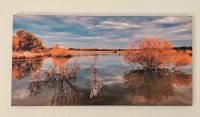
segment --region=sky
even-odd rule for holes
[[[139,42],[146,37],[155,37],[159,38],[163,40],[170,40],[174,46],[192,46],[192,17],[188,16],[69,16],[47,15],[14,15],[13,22],[13,36],[17,30],[22,29],[35,35],[43,41],[44,45],[51,47],[56,44],[60,45],[67,48],[106,48],[111,49],[128,48],[128,43],[132,40]]]

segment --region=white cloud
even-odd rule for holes
[[[190,22],[188,23],[184,23],[180,25],[170,28],[166,28],[166,30],[172,33],[182,33],[190,31],[192,31],[192,23]]]
[[[192,26],[191,17],[161,17],[161,18],[151,21],[142,22],[140,30],[135,30],[132,36],[133,39],[137,40],[142,39],[142,38],[151,36],[156,37],[163,39],[176,40],[192,40]],[[167,23],[176,24],[176,25],[168,27],[165,27],[160,24],[163,23]]]
[[[191,22],[192,18],[192,17],[187,16],[189,17],[182,17],[168,16],[169,17],[164,17],[160,19],[154,20],[153,23],[167,24],[181,23],[186,22]]]
[[[89,22],[89,21],[95,18],[95,17],[90,16],[90,17],[75,16],[71,16],[69,17],[63,18],[62,21],[67,24],[71,23],[76,24],[77,24],[84,27],[88,29],[92,29],[96,27]]]
[[[131,24],[123,22],[119,22],[109,21],[104,21],[102,22],[98,25],[95,27],[106,29],[115,29],[120,30],[127,29],[136,28],[140,28],[140,25],[135,24]]]

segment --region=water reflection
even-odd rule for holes
[[[76,86],[76,79],[79,66],[77,63],[69,63],[69,59],[63,58],[52,58],[52,66],[49,68],[45,70],[39,70],[32,74],[30,78],[31,78],[31,84],[30,82],[28,89],[31,97],[32,96],[42,93],[46,88],[54,90],[54,92],[51,98],[49,105],[76,105],[81,103],[80,101],[80,97],[81,89]],[[96,57],[95,57],[90,60],[91,67],[90,65],[89,71],[90,77],[90,86],[91,84],[90,91],[90,96],[89,94],[90,99],[93,99],[98,96],[98,92],[99,93],[102,86],[102,81],[98,73],[96,66]],[[88,95],[84,93],[83,95]],[[82,91],[84,90],[83,88]]]
[[[192,78],[190,74],[186,74],[179,71],[171,72],[167,70],[157,70],[153,71],[137,70],[133,70],[124,74],[124,84],[128,91],[128,92],[131,96],[132,100],[131,100],[133,104],[155,105],[163,104],[163,102],[167,102],[172,97],[176,95],[175,90],[176,87],[179,86],[185,86],[183,87],[191,86]]]
[[[48,88],[54,90],[54,93],[49,104],[50,105],[75,105],[79,103],[79,91],[75,84],[74,80],[64,79],[58,79],[46,78],[45,80],[41,81],[35,81],[30,83],[28,88],[30,95],[31,96],[39,94],[46,88]]]
[[[67,63],[69,62],[70,58],[51,58],[51,62],[54,67],[57,68],[64,68]]]
[[[68,62],[64,59],[56,59],[52,59],[53,63],[53,66],[46,70],[41,70],[34,73],[31,77],[32,80],[28,88],[31,97],[32,96],[37,95],[41,93],[45,89],[50,89],[54,90],[54,93],[49,104],[50,105],[74,105],[78,104],[79,100],[79,91],[77,87],[75,85],[76,78],[79,67],[79,64],[75,63],[68,65],[70,64],[66,64],[63,62]],[[60,62],[59,60],[60,60],[62,61]]]
[[[53,71],[51,72],[56,72],[55,76],[56,75],[60,75],[64,76],[65,73],[64,73],[66,70],[66,66],[69,62],[70,58],[51,58],[52,67],[53,67],[55,71]]]
[[[12,105],[192,105],[192,80],[191,69],[189,68],[186,70],[188,74],[178,71],[172,72],[163,70],[157,71],[130,70],[133,68],[128,65],[123,61],[123,57],[117,56],[97,56],[95,57],[74,57],[69,59],[67,58],[49,58],[45,60],[22,60],[17,62],[13,61],[12,101]],[[20,80],[13,80],[18,79]]]
[[[43,63],[43,60],[41,59],[33,60],[32,58],[31,60],[27,60],[13,61],[12,64],[12,78],[16,80],[22,79],[25,78],[25,77],[30,75],[37,71],[39,69],[40,69]]]

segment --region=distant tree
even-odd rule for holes
[[[144,69],[161,69],[165,68],[170,65],[174,65],[174,67],[177,67],[186,65],[191,63],[191,59],[190,55],[185,52],[181,52],[174,50],[173,51],[173,46],[171,42],[166,40],[161,40],[157,38],[144,38],[142,42],[138,45],[137,43],[136,45],[132,42],[129,47],[129,48],[125,53],[125,60],[130,63],[138,63],[144,67]],[[138,47],[137,49],[135,48]]]
[[[68,48],[68,50],[74,50],[74,48]]]
[[[45,47],[44,47],[42,42],[39,38],[34,35],[30,33],[20,29],[21,30],[17,30],[16,33],[13,37],[13,50],[18,51],[41,51],[45,49]]]

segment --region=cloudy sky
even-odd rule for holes
[[[192,46],[192,17],[180,17],[148,16],[97,16],[98,17],[92,16],[88,17],[78,16],[54,16],[20,15],[15,15],[13,22],[13,35],[17,29],[23,29],[34,34],[39,37],[43,41],[45,45],[51,47],[55,44],[59,44],[64,47],[71,48],[69,47],[78,48],[126,48],[130,40],[141,41],[145,37],[157,37],[161,39],[165,39],[169,40],[173,42],[174,46]]]

